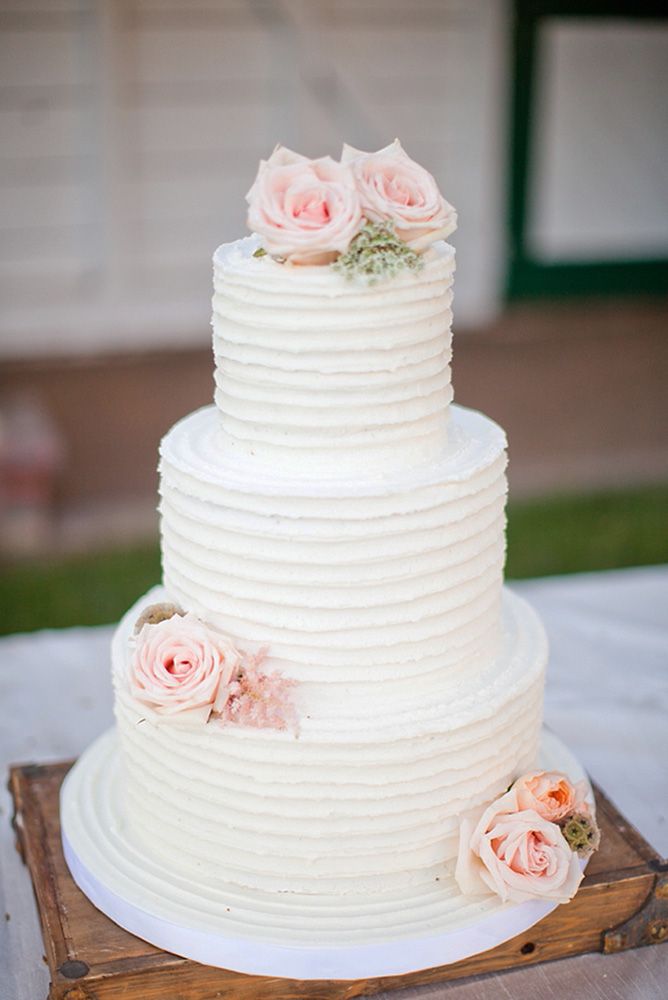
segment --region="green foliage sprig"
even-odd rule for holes
[[[391,221],[380,223],[366,222],[358,234],[351,242],[347,251],[339,256],[330,266],[349,280],[361,280],[370,285],[392,277],[402,270],[407,269],[418,271],[424,266],[423,259],[395,234]]]

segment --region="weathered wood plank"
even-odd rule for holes
[[[635,917],[634,926],[642,926],[642,914],[646,911],[654,929],[663,919],[664,900],[654,894],[662,862],[653,849],[597,788],[596,796],[603,843],[576,898],[525,933],[485,953],[454,964],[401,976],[351,981],[300,981],[251,976],[204,966],[163,952],[124,931],[92,906],[71,879],[61,851],[58,800],[59,787],[71,763],[17,767],[11,769],[10,788],[15,802],[17,839],[33,880],[52,983],[49,1000],[215,1000],[288,1000],[305,996],[315,1000],[347,1000],[375,993],[521,967],[583,953],[603,950],[605,933]],[[624,935],[607,936],[607,950],[626,947]],[[639,939],[658,943],[665,938],[641,934]],[[668,901],[664,902],[668,927]]]

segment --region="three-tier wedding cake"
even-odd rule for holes
[[[525,881],[503,894],[479,850],[472,862],[462,838],[519,777],[537,766],[547,648],[542,626],[528,604],[503,588],[506,482],[505,433],[485,415],[452,404],[450,328],[455,251],[441,239],[454,229],[455,214],[432,180],[396,143],[374,155],[346,147],[341,161],[309,160],[280,147],[262,166],[249,196],[252,236],[218,248],[214,257],[213,339],[216,403],[184,418],[163,438],[160,453],[163,584],[142,598],[120,624],[112,645],[119,751],[118,840],[143,859],[174,904],[206,915],[207,924],[279,944],[336,946],[389,940],[469,923],[506,899],[529,898],[529,877],[556,901],[572,895],[581,875],[576,856],[566,858],[558,821],[575,812],[576,792],[567,812],[542,818],[555,832],[546,871],[516,872]],[[470,891],[476,863],[484,878]]]

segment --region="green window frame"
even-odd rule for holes
[[[508,299],[595,295],[624,295],[665,293],[668,288],[668,258],[635,259],[598,262],[541,262],[531,257],[526,240],[529,181],[531,174],[532,133],[535,105],[536,39],[541,20],[550,17],[609,18],[666,20],[666,3],[640,0],[515,0],[514,4],[509,207],[509,228],[510,242],[506,292]]]

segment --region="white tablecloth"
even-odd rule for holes
[[[522,582],[512,586],[532,602],[545,622],[551,645],[546,702],[546,722],[572,748],[595,779],[650,842],[663,854],[668,856],[668,566]],[[109,646],[110,627],[48,631],[0,639],[0,768],[4,772],[10,763],[59,760],[76,756],[112,722]],[[453,986],[433,986],[411,991],[413,997],[436,999],[448,993],[449,1000],[510,996],[560,997],[587,992],[591,1000],[610,996],[648,998],[661,996],[659,983],[668,981],[668,944],[613,956],[591,955]],[[4,776],[0,796],[0,970],[0,1000],[39,1000],[47,994],[49,976],[42,960],[43,948],[29,878],[16,853],[10,827],[11,805]]]

